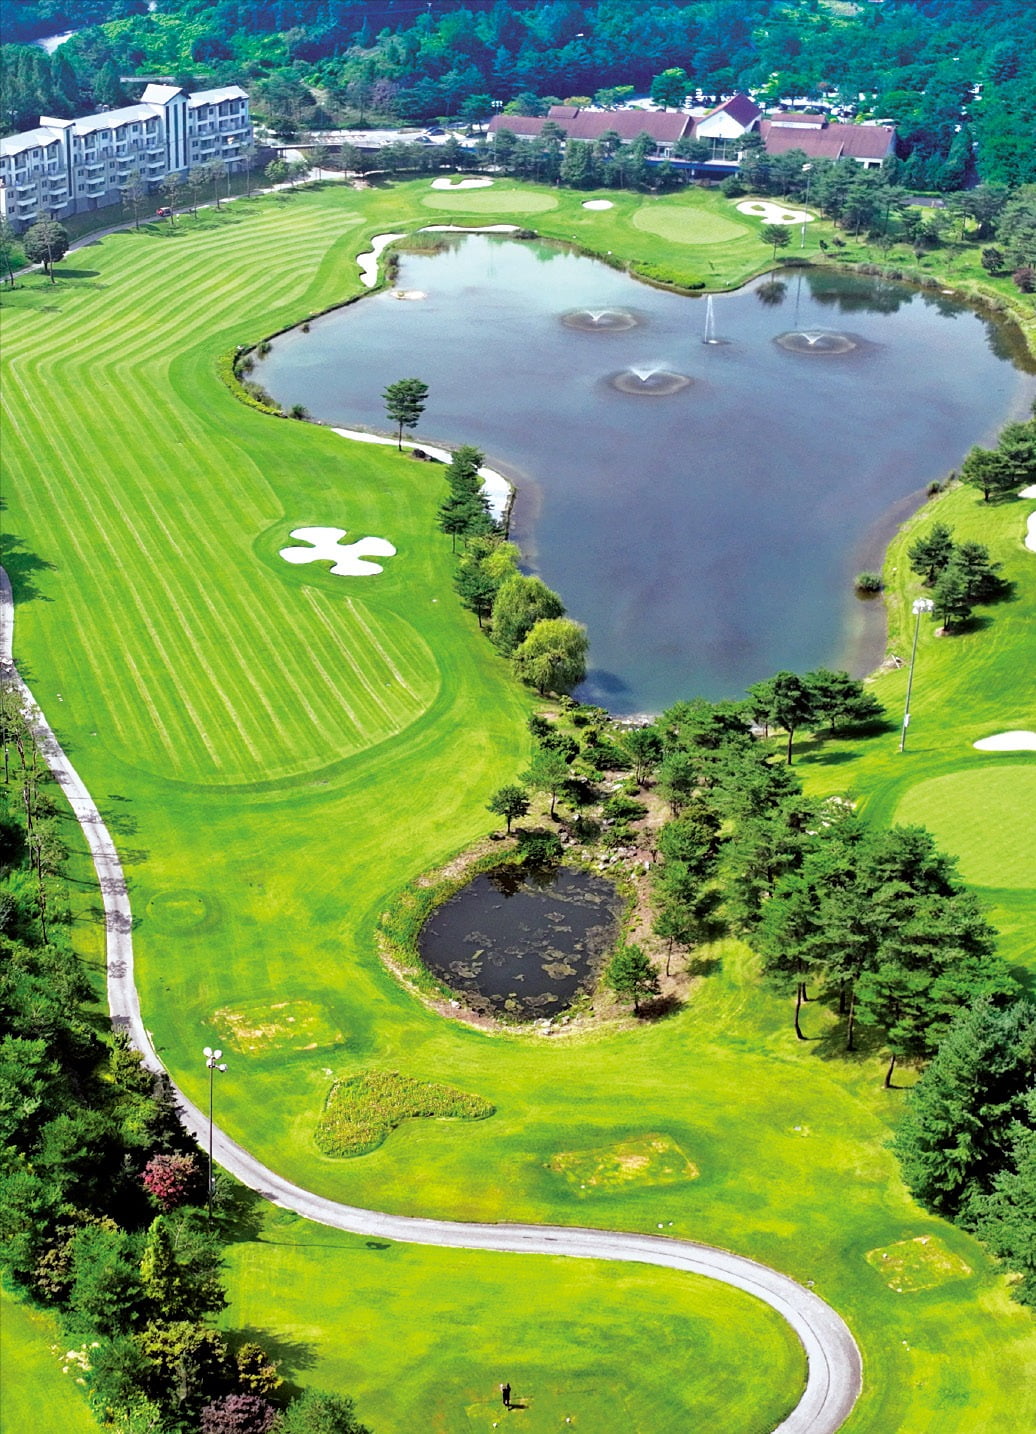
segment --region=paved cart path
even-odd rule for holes
[[[302,1189],[268,1168],[216,1127],[213,1132],[213,1155],[226,1170],[268,1200],[319,1223],[353,1233],[404,1242],[511,1253],[530,1253],[654,1264],[707,1276],[742,1290],[766,1303],[792,1326],[804,1348],[809,1366],[803,1398],[774,1434],[834,1434],[848,1417],[861,1389],[861,1355],[852,1335],[842,1318],[819,1297],[780,1272],[736,1254],[687,1240],[573,1227],[471,1223],[393,1215],[343,1204]],[[14,604],[8,574],[0,567],[0,671],[20,691],[40,746],[86,837],[96,869],[106,917],[108,998],[113,1024],[126,1032],[150,1070],[164,1071],[143,1021],[134,980],[131,909],[125,878],[114,843],[95,804],[13,663]],[[204,1113],[176,1089],[183,1124],[206,1150],[209,1123]],[[765,1371],[752,1368],[751,1378],[766,1378]]]

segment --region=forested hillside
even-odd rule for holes
[[[241,83],[251,88],[258,111],[285,133],[301,126],[400,121],[419,124],[448,114],[481,123],[500,105],[530,113],[547,99],[594,98],[606,104],[647,87],[665,69],[685,70],[689,87],[709,95],[750,87],[771,101],[785,96],[836,97],[861,117],[890,118],[899,125],[905,184],[954,189],[974,178],[1012,185],[1036,180],[1036,10],[1024,0],[898,0],[861,4],[816,0],[704,0],[691,4],[641,4],[640,0],[558,1],[535,4],[447,0],[254,0],[126,0],[9,0],[2,53],[2,122],[5,133],[35,125],[41,112],[62,115],[125,102],[140,92],[121,77],[162,75],[194,83]],[[31,39],[76,26],[80,33],[49,57]]]

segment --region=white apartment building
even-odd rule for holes
[[[61,218],[117,202],[120,189],[136,175],[153,191],[165,176],[218,160],[232,167],[252,141],[248,94],[236,86],[189,93],[172,85],[148,84],[139,103],[71,120],[42,117],[37,129],[0,139],[0,212],[18,232],[43,217]]]

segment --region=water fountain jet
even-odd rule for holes
[[[567,327],[587,332],[620,332],[629,330],[640,325],[642,321],[630,309],[609,307],[600,309],[592,309],[586,308],[567,311],[560,316],[561,322]]]
[[[790,331],[777,335],[774,340],[777,345],[790,352],[808,354],[839,355],[849,353],[859,347],[859,340],[849,334],[837,331],[814,330],[812,331]]]

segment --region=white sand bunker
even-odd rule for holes
[[[392,291],[392,298],[402,301],[419,301],[427,298],[427,292],[418,290],[407,290],[397,289]]]
[[[434,225],[423,226],[420,232],[435,233],[459,233],[463,234],[500,233],[517,233],[520,226],[513,224],[499,224],[476,226],[449,224],[438,224]]]
[[[377,235],[371,240],[371,249],[358,255],[357,262],[360,272],[361,282],[367,287],[372,287],[376,284],[378,275],[378,259],[385,248],[394,241],[404,238],[404,234],[393,233]]]
[[[598,199],[583,202],[582,207],[587,210],[596,211],[607,210],[614,207],[613,201]]]
[[[475,189],[489,187],[495,182],[490,178],[484,177],[469,178],[457,180],[447,176],[435,179],[430,187],[437,190],[448,190]]]
[[[513,487],[509,480],[494,470],[482,466],[478,471],[481,478],[483,491],[488,499],[491,516],[498,522],[505,518],[513,498]],[[335,427],[332,431],[350,440],[380,445],[397,446],[397,438],[356,430]],[[419,444],[403,439],[403,448],[411,450],[420,447],[425,454],[443,463],[449,463],[452,457],[450,451],[423,442]]]
[[[992,735],[974,742],[973,747],[979,750],[1003,752],[1036,750],[1036,732],[1029,730],[1015,730]]]
[[[343,547],[341,540],[347,536],[347,530],[322,527],[303,527],[292,530],[290,536],[313,546],[307,547],[287,547],[280,550],[280,556],[287,562],[297,565],[320,561],[331,561],[333,565],[330,571],[336,575],[363,576],[382,573],[382,565],[369,560],[373,556],[385,557],[396,555],[396,548],[385,539],[367,536]]]
[[[791,209],[765,201],[752,200],[739,203],[736,207],[739,212],[764,219],[767,223],[797,224],[812,222],[815,216],[803,210]]]
[[[1036,552],[1036,510],[1028,518],[1024,546],[1031,551]],[[1036,483],[1022,489],[1019,496],[1024,499],[1031,499],[1036,498]]]

